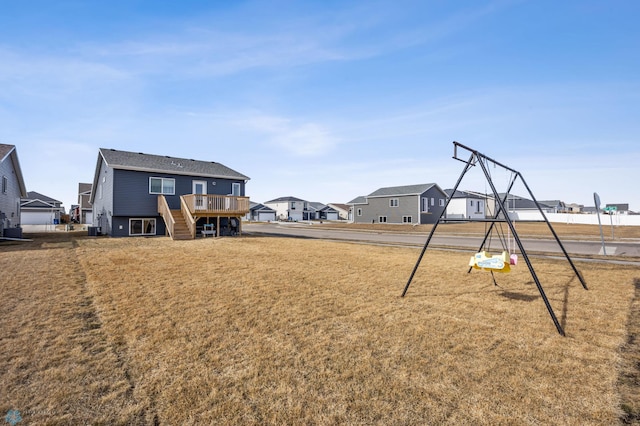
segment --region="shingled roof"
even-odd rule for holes
[[[418,195],[423,193],[428,190],[432,187],[436,185],[435,183],[428,183],[426,184],[422,184],[402,186],[380,188],[367,196],[368,197],[382,197],[389,196],[412,195]]]
[[[115,169],[130,170],[149,172],[169,173],[180,175],[190,175],[242,180],[250,180],[248,177],[220,163],[174,157],[124,151],[112,149],[100,148],[100,155],[108,166]]]

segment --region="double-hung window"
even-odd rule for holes
[[[389,206],[392,207],[398,207],[399,205],[399,200],[397,198],[393,198],[389,200]]]
[[[175,179],[169,178],[149,177],[149,193],[152,194],[175,195]]]

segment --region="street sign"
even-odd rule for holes
[[[594,200],[596,209],[599,209],[601,204],[600,198],[598,194],[594,192]]]
[[[608,212],[613,212],[617,211],[617,206],[608,206],[604,208],[603,211]]]

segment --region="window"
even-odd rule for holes
[[[379,216],[379,222],[382,223],[386,223],[387,221],[387,216]]]
[[[435,204],[435,198],[432,197],[431,200],[431,206],[434,206]]]
[[[154,194],[175,195],[175,179],[168,178],[164,178],[150,177],[149,186],[149,194]]]
[[[133,236],[138,235],[156,235],[156,219],[129,219],[129,235]]]
[[[295,210],[296,209],[295,204],[294,200],[293,202],[292,200],[290,208],[291,210]]]
[[[6,176],[3,176],[2,179],[2,193],[5,194],[7,193],[8,187],[8,180]]]
[[[399,200],[396,198],[389,200],[389,206],[392,207],[398,207],[399,203]]]
[[[472,208],[474,204],[473,200],[470,200],[470,205]]]
[[[439,205],[440,207],[444,207],[445,205],[445,200],[443,199],[439,199]]]
[[[241,184],[239,183],[232,183],[232,194],[230,195],[236,196],[240,196],[241,192]]]
[[[423,212],[427,212],[429,211],[429,207],[428,198],[422,198],[422,206],[421,211]]]
[[[362,216],[362,208],[358,208],[357,211],[357,216]]]
[[[403,216],[402,221],[403,219],[403,223],[410,223],[414,222],[412,220],[412,216]]]

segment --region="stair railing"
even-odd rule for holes
[[[164,195],[158,195],[158,211],[160,215],[164,220],[169,234],[173,239],[175,224],[175,220],[172,214]]]
[[[181,211],[186,223],[191,235],[192,239],[195,239],[196,233],[196,222],[192,215],[186,200],[184,196],[180,196],[181,202]]]

